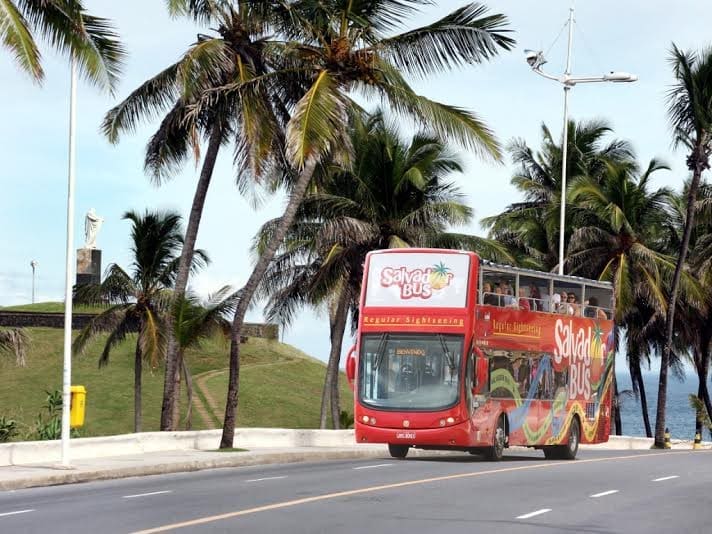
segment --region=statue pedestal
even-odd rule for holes
[[[101,284],[101,256],[102,254],[100,249],[91,249],[83,248],[77,250],[77,258],[76,281],[76,285],[97,284]]]

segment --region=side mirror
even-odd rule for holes
[[[346,374],[348,381],[350,387],[353,392],[354,388],[354,384],[356,368],[356,347],[355,345],[351,347],[346,360]]]

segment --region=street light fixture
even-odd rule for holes
[[[35,259],[31,260],[30,265],[32,269],[32,288],[31,303],[34,304],[35,302],[35,279],[36,267],[38,266],[38,262]]]
[[[571,6],[568,23],[568,42],[566,68],[564,73],[560,76],[551,75],[542,71],[542,66],[547,63],[542,51],[525,50],[526,61],[534,72],[545,78],[561,83],[564,91],[564,110],[562,156],[562,184],[560,218],[559,257],[558,274],[564,275],[564,244],[565,222],[566,187],[568,129],[568,95],[571,88],[578,84],[587,83],[600,83],[604,82],[621,83],[634,82],[638,80],[636,75],[625,72],[612,72],[599,76],[571,76],[571,57],[573,36],[574,8]]]

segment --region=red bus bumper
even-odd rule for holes
[[[485,438],[484,433],[480,433],[481,442],[477,442],[477,432],[473,432],[470,420],[459,424],[437,428],[384,428],[367,425],[359,422],[355,422],[355,438],[358,443],[386,443],[419,446],[441,446],[445,448],[456,447],[468,447],[483,446],[489,443]]]

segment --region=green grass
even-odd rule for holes
[[[252,337],[241,348],[241,387],[238,409],[238,426],[317,428],[322,384],[325,370],[324,364],[287,345]],[[72,384],[85,386],[87,390],[85,426],[80,430],[83,436],[111,435],[133,432],[133,359],[135,340],[130,338],[112,352],[109,366],[99,369],[97,365],[103,339],[90,344],[84,355],[73,357]],[[18,421],[20,434],[17,439],[27,438],[46,398],[45,390],[60,389],[62,380],[62,329],[34,328],[28,330],[31,339],[26,368],[15,368],[14,358],[0,355],[0,373],[3,383],[0,393],[0,414]],[[207,422],[193,409],[193,429],[220,428],[227,381],[228,343],[218,338],[207,341],[200,349],[187,352],[187,361],[196,383],[201,373],[216,371],[215,375],[206,381],[207,390],[201,392],[195,387],[196,392],[201,399],[213,398],[217,409],[208,408],[209,416]],[[163,385],[163,368],[145,370],[143,376],[143,431],[158,431]],[[342,407],[353,413],[352,393],[342,384]],[[185,413],[185,402],[183,394],[181,414]]]
[[[0,307],[0,311],[19,311],[45,313],[53,313],[64,312],[64,302],[42,302],[40,303],[12,306]],[[107,307],[87,305],[73,305],[73,313],[99,313]]]

